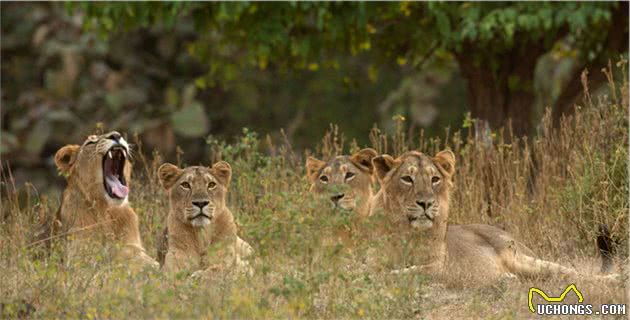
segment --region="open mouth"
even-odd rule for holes
[[[127,154],[125,149],[121,146],[112,146],[106,153],[103,159],[103,180],[105,191],[111,198],[118,199],[122,199],[126,198],[129,192],[124,174],[124,169]]]

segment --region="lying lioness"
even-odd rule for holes
[[[380,210],[402,228],[410,226],[416,230],[429,234],[433,242],[428,244],[432,257],[431,262],[421,268],[429,272],[456,271],[473,279],[484,281],[490,281],[507,276],[511,277],[516,275],[529,276],[554,274],[579,275],[576,270],[556,263],[538,259],[532,251],[505,231],[489,225],[478,224],[464,225],[447,225],[449,209],[449,196],[452,186],[452,177],[455,171],[455,155],[450,151],[441,151],[433,157],[412,150],[395,159],[388,155],[382,155],[374,158],[373,162],[376,174],[381,184],[381,188],[375,197],[374,209]],[[606,277],[594,276],[603,279],[615,279],[619,275],[611,275]]]
[[[171,273],[184,270],[191,271],[201,270],[195,274],[202,277],[211,277],[218,271],[233,267],[241,271],[250,272],[248,263],[245,259],[253,253],[251,246],[237,236],[237,228],[232,214],[226,206],[226,197],[231,178],[231,167],[227,162],[221,161],[210,167],[194,166],[181,169],[172,164],[166,163],[159,168],[158,172],[161,183],[168,192],[170,207],[167,223],[167,251],[163,267],[165,271]],[[207,255],[213,249],[217,249],[213,254]]]
[[[89,136],[82,145],[67,145],[56,152],[55,162],[60,173],[67,178],[67,186],[62,195],[62,202],[57,215],[63,228],[64,235],[68,235],[72,239],[86,239],[91,236],[103,236],[119,242],[122,246],[121,254],[125,259],[129,259],[148,265],[156,267],[158,263],[146,254],[140,238],[137,215],[129,205],[128,198],[131,179],[131,164],[129,160],[130,147],[125,140],[119,133],[114,131],[100,136],[95,135]],[[70,247],[76,249],[78,243]]]

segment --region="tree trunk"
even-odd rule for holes
[[[554,103],[552,114],[554,125],[558,126],[563,115],[568,115],[573,113],[575,105],[581,102],[583,98],[583,88],[581,80],[581,74],[584,70],[588,70],[589,74],[588,78],[589,88],[594,89],[606,81],[606,77],[601,71],[607,64],[607,60],[606,53],[615,52],[623,53],[628,47],[628,2],[621,2],[613,12],[611,23],[606,35],[606,39],[603,43],[603,47],[606,48],[602,56],[592,62],[588,62],[582,59],[573,70],[570,80]],[[618,56],[613,56],[612,59],[618,59]]]
[[[475,134],[478,143],[482,146],[486,146],[492,140],[488,136],[487,124],[494,130],[510,125],[516,137],[526,136],[530,133],[533,107],[535,99],[533,88],[534,71],[539,58],[545,53],[547,48],[541,43],[519,43],[499,56],[486,53],[493,51],[468,43],[463,51],[456,56],[462,73],[467,80],[471,117],[482,120],[476,123]],[[494,204],[497,199],[493,199],[491,190],[495,187],[495,181],[493,177],[496,173],[488,160],[482,170],[487,208],[486,214],[492,218]],[[506,141],[511,139],[507,136]]]
[[[531,119],[535,97],[533,89],[534,71],[539,57],[547,51],[542,43],[528,43],[518,43],[511,49],[498,56],[485,54],[490,49],[477,46],[473,43],[466,43],[462,51],[456,55],[462,74],[467,81],[471,117],[488,121],[492,129],[497,129],[511,125],[515,135],[520,137],[529,134],[531,127]]]

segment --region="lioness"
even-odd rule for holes
[[[576,270],[551,262],[538,259],[533,252],[506,232],[493,226],[480,224],[462,225],[447,225],[449,209],[449,194],[452,188],[452,177],[455,171],[455,155],[450,151],[441,151],[433,157],[414,151],[410,151],[395,159],[388,155],[382,155],[374,158],[373,163],[376,174],[381,184],[381,188],[375,197],[374,209],[380,209],[397,224],[410,226],[416,230],[428,233],[433,241],[430,245],[433,252],[430,263],[421,267],[430,272],[446,270],[458,272],[475,280],[490,281],[507,276],[511,277],[517,275],[527,276],[557,274],[578,275]]]
[[[157,262],[146,254],[140,238],[137,215],[130,206],[128,200],[129,188],[131,180],[131,163],[129,159],[130,147],[120,133],[114,131],[103,135],[90,135],[82,145],[67,145],[58,150],[55,156],[55,161],[58,171],[67,178],[67,186],[63,193],[61,206],[58,211],[57,216],[61,221],[64,232],[72,238],[84,238],[88,235],[100,235],[111,236],[123,245],[121,255],[125,258],[131,258],[144,264],[157,267]]]
[[[237,228],[232,213],[226,206],[226,198],[232,174],[231,166],[227,162],[219,161],[210,167],[194,166],[181,169],[172,164],[164,163],[158,170],[159,178],[164,188],[168,191],[170,208],[167,220],[167,251],[163,267],[166,272],[171,273],[183,270],[193,271],[198,270],[197,275],[203,277],[212,277],[215,272],[233,264],[242,271],[250,272],[247,261],[243,260],[254,252],[251,246],[237,236]],[[211,246],[219,251],[214,258],[208,259],[208,252]]]
[[[307,175],[311,183],[310,192],[327,196],[335,208],[339,208],[350,211],[355,211],[360,216],[368,216],[370,211],[373,195],[372,187],[373,181],[372,175],[373,169],[371,160],[377,155],[376,151],[369,148],[361,150],[350,156],[338,156],[333,158],[326,162],[312,157],[307,158],[306,163]]]

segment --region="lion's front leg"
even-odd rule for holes
[[[227,248],[229,253],[224,260],[226,264],[230,265],[232,270],[239,274],[253,275],[253,269],[250,264],[249,260],[253,257],[254,251],[252,247],[247,242],[236,236],[233,243]]]
[[[250,244],[243,240],[239,237],[237,235],[236,242],[236,255],[243,259],[247,259],[251,257],[254,253],[254,251]]]
[[[209,267],[203,270],[198,271],[193,274],[193,278],[216,279],[220,273],[222,276],[231,275],[236,275],[243,274],[252,275],[253,271],[248,261],[243,257],[251,257],[253,250],[249,244],[238,237],[230,238],[229,241],[223,241],[216,244],[217,247],[209,255]]]
[[[140,265],[145,267],[149,267],[155,269],[159,269],[159,263],[151,257],[145,252],[144,248],[133,245],[124,245],[120,251],[119,257],[125,261],[129,261],[135,265]]]
[[[181,271],[189,270],[191,271],[195,269],[194,266],[193,258],[188,255],[184,252],[176,249],[170,249],[166,255],[164,264],[163,269],[167,274],[175,274]]]
[[[142,244],[138,226],[138,218],[134,210],[126,204],[125,206],[110,208],[107,212],[107,214],[111,220],[111,231],[117,240],[121,243],[122,247],[120,255],[121,257],[130,261],[136,262],[144,266],[148,266],[154,268],[159,268],[158,262],[147,254]]]
[[[225,268],[226,267],[220,264],[214,264],[212,265],[211,265],[205,269],[199,270],[194,272],[190,277],[191,279],[210,280],[216,279],[222,274],[224,274]]]

